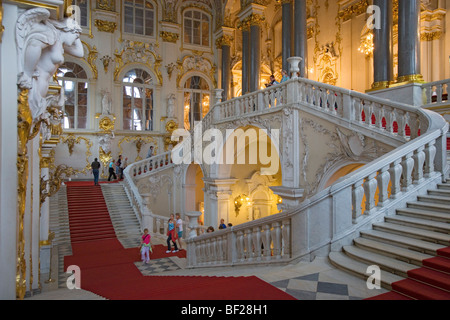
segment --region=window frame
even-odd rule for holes
[[[201,121],[204,117],[210,110],[211,106],[211,99],[212,95],[210,85],[205,77],[197,74],[193,74],[187,78],[184,82],[183,89],[182,88],[183,96],[183,123],[186,125],[185,117],[186,101],[185,97],[188,92],[189,96],[189,118],[188,116],[189,124],[189,128],[184,128],[188,130],[192,129],[196,121]],[[187,88],[186,89],[186,85],[193,77],[197,77],[201,79],[208,87],[207,89]],[[200,120],[196,120],[195,117],[196,112],[193,107],[192,100],[193,94],[200,94],[199,98],[200,108]],[[203,100],[207,94],[209,102],[208,105],[208,112],[204,112],[203,105]]]
[[[205,49],[211,49],[212,45],[212,16],[207,12],[197,8],[189,7],[183,10],[182,17],[182,43],[184,47],[189,47]],[[190,19],[191,23],[191,39],[195,38],[193,36],[194,30],[193,25],[193,21],[197,21],[200,22],[199,28],[200,34],[199,36],[200,40],[200,44],[195,44],[192,39],[190,42],[186,42],[186,19]],[[203,35],[202,31],[203,15],[208,19],[208,45],[203,44]],[[200,13],[201,17],[200,19],[194,17],[195,12]],[[192,12],[192,17],[186,17],[187,12]]]
[[[69,81],[74,83],[73,89],[74,93],[74,98],[75,100],[73,105],[74,109],[73,118],[73,127],[65,127],[66,109],[66,103],[62,106],[63,117],[63,121],[62,125],[64,129],[69,130],[84,130],[89,129],[90,111],[89,113],[90,108],[89,103],[90,87],[91,85],[88,78],[87,73],[83,66],[78,63],[70,61],[67,61],[58,67],[58,72],[60,69],[65,67],[67,63],[76,65],[83,71],[86,78],[82,78],[62,76],[62,77],[57,75],[58,83],[60,85],[64,88],[64,92],[66,93],[66,82]],[[80,96],[78,83],[85,83],[85,87],[87,84],[86,93],[86,105],[81,107],[86,107],[86,120],[84,128],[80,128],[78,123],[79,113],[79,94]],[[68,71],[64,74],[69,73]]]
[[[135,12],[136,8],[135,1],[137,0],[128,0],[133,2],[133,6],[129,5],[126,0],[122,0],[121,2],[122,14],[121,12],[122,17],[121,21],[122,29],[122,33],[127,36],[142,37],[150,38],[155,40],[157,36],[157,23],[158,21],[157,6],[155,2],[148,0],[142,0],[144,4],[142,8],[137,8],[143,10],[143,27],[142,25],[143,32],[142,34],[136,33],[136,16]],[[133,21],[132,28],[133,26],[133,32],[126,31],[126,27],[125,18],[126,20],[125,9],[126,7],[133,8],[133,13],[132,17]],[[153,12],[153,16],[152,35],[146,35],[146,21],[145,17],[147,10]],[[145,3],[149,2],[153,8],[151,10],[145,7]]]
[[[154,101],[155,87],[153,82],[154,80],[150,72],[142,68],[137,67],[129,70],[124,74],[122,78],[121,85],[122,124],[122,130],[126,131],[141,132],[150,132],[154,131]],[[132,72],[138,70],[142,73],[145,72],[148,76],[151,82],[147,83],[130,82],[123,81],[128,77],[128,75]],[[125,118],[125,108],[124,104],[126,89],[126,87],[131,87],[131,91],[129,96],[131,107],[131,118]],[[147,89],[151,90],[151,103],[149,129],[147,129],[146,123],[148,119],[147,114],[147,99],[145,95]],[[136,98],[134,93],[136,92],[134,88],[142,89],[143,96]],[[135,110],[139,110],[141,114],[141,120],[135,120]],[[136,129],[135,121],[142,121],[141,122],[141,129]],[[134,103],[135,99],[141,99],[141,108]],[[125,128],[125,121],[131,121],[131,130],[129,127]]]

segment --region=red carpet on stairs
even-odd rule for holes
[[[93,183],[67,182],[67,192],[71,238],[72,242],[72,256],[64,256],[64,267],[66,271],[69,265],[77,265],[80,269],[81,288],[111,300],[280,300],[295,300],[293,297],[254,276],[248,277],[214,277],[192,276],[143,276],[133,262],[140,261],[139,248],[125,249],[116,237],[114,231],[100,187],[91,185]],[[165,246],[154,246],[154,251],[151,259],[156,259],[171,256],[165,253]],[[173,255],[183,258],[187,252],[183,250]]]
[[[423,260],[422,263],[423,267],[408,271],[408,278],[394,283],[392,285],[392,292],[384,294],[367,299],[368,300],[444,300],[450,300],[450,261],[449,257],[450,247],[448,247],[437,251],[437,256],[432,258]]]

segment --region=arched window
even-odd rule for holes
[[[210,91],[209,86],[206,81],[202,77],[198,76],[192,76],[185,82],[184,89],[184,119],[185,129],[188,130],[193,127],[195,121],[201,121],[203,117],[207,114],[209,110],[210,96]]]
[[[184,12],[184,18],[183,22],[184,26],[184,43],[189,44],[204,46],[210,46],[210,18],[205,14],[200,11],[196,10],[188,10]]]
[[[57,72],[58,82],[64,89],[65,96],[66,100],[63,109],[64,117],[64,121],[63,125],[64,129],[83,129],[87,128],[88,104],[88,87],[89,87],[85,70],[78,64],[71,62],[66,62],[60,66]]]
[[[144,130],[153,130],[153,89],[152,87],[153,81],[149,73],[141,69],[133,69],[126,73],[123,79],[123,130],[135,130],[139,131]]]
[[[124,16],[123,14],[124,22],[124,32],[139,35],[154,36],[155,22],[155,10],[154,6],[150,1],[144,0],[124,0]]]

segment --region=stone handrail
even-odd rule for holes
[[[224,102],[215,105],[212,110],[214,124],[235,120],[240,118],[274,111],[290,105],[300,105],[322,113],[330,117],[345,121],[351,125],[355,125],[361,128],[391,136],[404,142],[415,138],[422,132],[427,132],[427,122],[422,113],[418,112],[417,108],[408,105],[387,100],[303,78],[297,78],[272,87]]]
[[[166,152],[128,165],[124,172],[124,185],[126,193],[135,212],[142,226],[150,226],[152,232],[159,234],[165,234],[168,218],[166,217],[153,214],[147,205],[147,201],[139,191],[135,183],[134,178],[147,174],[160,172],[174,166],[171,159],[171,152]]]
[[[450,90],[450,79],[433,82],[423,84],[422,87],[424,91],[424,108],[443,106],[441,105],[450,105],[448,94]]]
[[[204,234],[186,240],[188,253],[188,267],[284,262],[318,252],[331,249],[350,241],[355,232],[365,227],[371,222],[391,212],[399,205],[404,204],[433,183],[441,181],[447,170],[445,144],[448,125],[441,116],[426,110],[305,79],[295,79],[242,97],[214,105],[201,123],[206,129],[210,126],[239,118],[272,112],[291,106],[310,111],[343,125],[360,129],[375,138],[389,137],[399,142],[399,146],[391,152],[339,180],[331,186],[303,202],[300,206],[289,211],[226,229]],[[134,164],[125,170],[125,180],[131,201],[142,213],[149,210],[133,181],[133,175],[154,174],[165,168],[174,166],[170,160],[170,153],[160,158],[150,158]],[[161,162],[162,158],[164,164],[148,173],[152,160]],[[292,230],[301,226],[302,230]]]
[[[313,252],[336,247],[349,242],[355,232],[366,227],[369,223],[390,212],[398,206],[410,200],[423,188],[429,188],[429,181],[440,182],[446,169],[444,139],[449,126],[439,116],[430,114],[429,118],[436,127],[431,131],[341,179],[331,186],[308,199],[294,210],[193,238],[187,239],[188,251],[188,267],[237,265],[287,261],[309,255]],[[292,229],[302,225],[301,231]]]
[[[231,121],[238,117],[257,114],[274,107],[280,107],[276,103],[277,98],[281,100],[281,106],[296,103],[344,120],[351,124],[399,138],[406,143],[382,157],[341,179],[331,186],[315,195],[293,210],[226,229],[187,239],[188,251],[188,267],[224,266],[287,261],[307,256],[324,250],[328,252],[350,242],[357,231],[365,227],[372,221],[392,212],[398,205],[402,205],[429,186],[430,182],[438,183],[444,177],[447,170],[445,150],[445,142],[448,124],[437,114],[402,104],[335,87],[305,79],[299,79],[217,105],[212,110],[215,122]],[[274,106],[263,99],[268,94],[276,97]],[[302,230],[292,230],[300,225]],[[283,93],[285,89],[289,94]]]

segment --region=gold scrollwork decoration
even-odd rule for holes
[[[77,173],[76,170],[64,164],[61,164],[56,167],[54,171],[50,173],[49,179],[45,180],[44,177],[41,177],[40,182],[40,203],[41,205],[45,202],[46,198],[52,196],[58,192],[65,178],[68,178]]]
[[[127,142],[134,142],[136,147],[137,156],[134,162],[142,160],[142,158],[140,155],[141,150],[144,143],[146,144],[151,143],[153,142],[154,146],[154,156],[157,152],[157,144],[156,140],[152,137],[151,136],[143,137],[139,135],[135,136],[127,136],[121,139],[118,144],[119,150],[119,154],[123,154],[122,143]]]
[[[89,44],[82,40],[82,44],[86,47],[85,52],[87,52],[87,56],[83,57],[83,60],[88,64],[92,71],[94,76],[94,80],[98,78],[98,72],[96,64],[96,61],[98,56],[98,52],[96,46],[91,47]]]
[[[103,117],[99,122],[99,128],[106,133],[109,133],[114,130],[115,122],[115,121],[108,117]]]
[[[166,31],[161,31],[160,34],[160,36],[164,42],[176,43],[179,39],[179,35],[180,34]]]
[[[6,28],[2,25],[3,19],[3,11],[2,0],[0,0],[0,44],[2,41],[2,36],[5,29]]]
[[[72,155],[74,146],[82,141],[84,141],[86,146],[85,159],[86,163],[85,167],[79,170],[76,170],[72,168],[73,170],[73,174],[85,174],[90,170],[91,166],[89,160],[89,158],[92,154],[91,150],[93,143],[88,139],[84,137],[80,136],[79,136],[75,138],[74,134],[71,133],[66,136],[61,136],[60,138],[60,142],[68,144],[69,154]]]
[[[154,51],[154,47],[152,44],[136,41],[125,41],[125,44],[121,52],[117,48],[114,54],[115,67],[114,74],[114,80],[118,81],[119,73],[130,64],[142,64],[153,72],[156,76],[160,85],[164,84],[163,83],[163,79],[161,71],[159,69],[161,65],[162,60],[161,56],[156,54]]]
[[[97,0],[97,8],[100,9],[108,11],[115,11],[115,1],[113,0]]]
[[[17,127],[18,133],[18,149],[17,160],[18,182],[18,244],[17,253],[16,276],[16,297],[21,300],[24,298],[26,290],[26,271],[25,248],[24,225],[24,221],[26,202],[26,195],[28,176],[28,156],[27,143],[28,143],[32,126],[32,117],[28,102],[29,89],[22,89],[19,94],[18,101],[18,123]]]
[[[98,30],[102,32],[114,33],[116,31],[117,27],[117,24],[118,23],[109,21],[96,19],[94,23]]]

